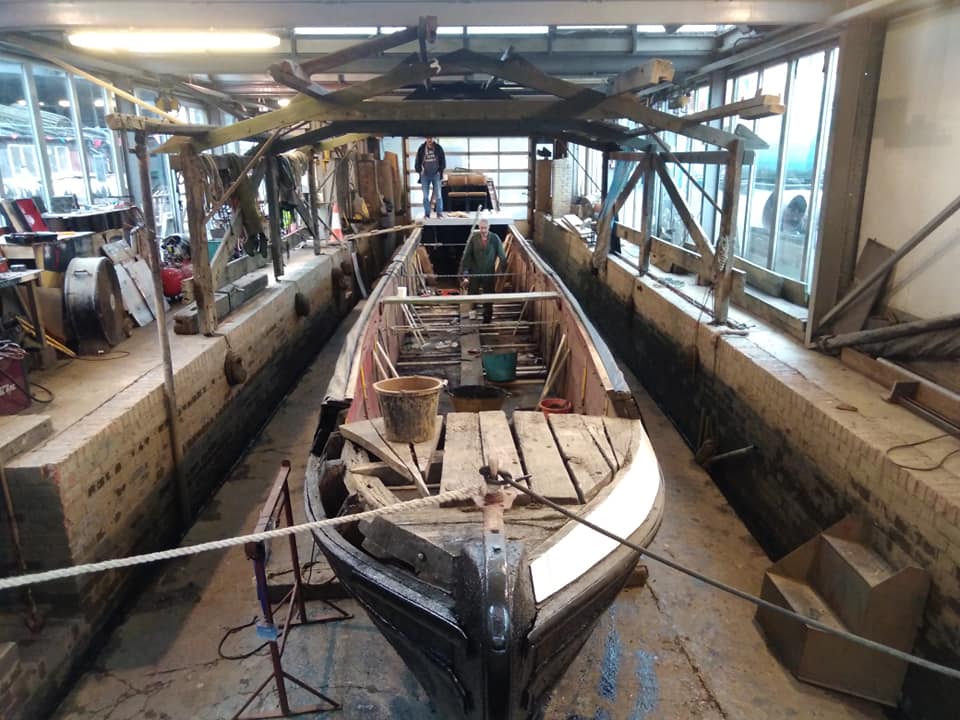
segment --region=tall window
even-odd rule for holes
[[[442,146],[445,152],[446,166],[448,172],[459,168],[485,174],[495,182],[502,213],[510,214],[514,219],[527,219],[529,172],[529,154],[528,137],[472,138],[436,138],[436,142]],[[418,181],[418,176],[414,169],[417,151],[424,138],[408,138],[406,143],[409,174],[410,202],[414,215],[422,214],[422,189]]]
[[[808,284],[812,274],[812,260],[817,240],[825,155],[831,117],[832,99],[836,70],[837,49],[807,54],[728,79],[727,86],[727,102],[733,102],[752,97],[758,93],[782,95],[787,110],[783,115],[754,120],[744,120],[738,117],[728,118],[724,126],[731,131],[740,123],[747,126],[768,143],[770,147],[756,152],[754,164],[744,173],[740,202],[740,255],[749,262],[789,278]]]
[[[38,156],[35,147],[30,109],[28,104],[21,65],[0,60],[0,181],[7,198],[25,198],[43,195],[43,185]]]
[[[102,201],[112,202],[120,196],[122,184],[117,159],[114,132],[107,127],[105,117],[109,110],[108,106],[109,98],[103,89],[83,78],[74,78],[73,82],[76,89],[77,111],[83,136],[87,163],[87,169],[93,202]]]
[[[60,196],[73,195],[83,202],[89,201],[83,167],[84,163],[74,121],[74,105],[67,75],[62,71],[37,65],[32,68],[36,86],[42,126],[51,170],[52,189],[51,195]]]

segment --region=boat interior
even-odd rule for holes
[[[337,482],[322,482],[321,495],[327,516],[365,510],[467,486],[483,488],[480,471],[490,460],[551,501],[594,513],[620,506],[607,520],[627,537],[643,525],[660,492],[659,471],[626,383],[575,303],[513,225],[490,224],[503,240],[507,263],[497,263],[492,292],[466,297],[459,294],[457,268],[472,218],[441,218],[416,229],[395,255],[391,265],[374,288],[345,361],[349,361],[342,421],[327,446],[325,457],[340,459]],[[479,520],[474,503],[466,499],[455,507],[403,512],[362,523],[345,534],[368,554],[412,569],[421,579],[443,585],[453,581],[451,562],[457,544],[476,534]],[[523,539],[535,558],[531,566],[537,599],[546,598],[583,573],[613,548],[595,544],[605,539],[594,534],[581,549],[571,551],[578,528],[564,528],[569,519],[515,491],[505,512],[507,539]],[[388,440],[374,382],[396,378],[433,377],[445,382],[432,431],[423,443],[399,443]],[[483,303],[493,304],[491,322],[483,322]],[[646,481],[635,471],[644,465]],[[582,562],[568,562],[575,555],[583,556]]]

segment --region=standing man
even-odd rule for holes
[[[489,233],[489,221],[483,217],[478,224],[478,232],[472,233],[468,239],[460,264],[459,271],[463,284],[468,284],[468,294],[493,292],[496,285],[494,276],[496,259],[499,257],[504,266],[506,259],[501,238],[495,233]],[[483,303],[483,323],[488,324],[492,321],[493,304]]]
[[[436,211],[438,218],[443,212],[443,205],[441,191],[441,180],[446,167],[444,150],[439,144],[434,142],[434,137],[427,137],[418,149],[415,164],[415,171],[420,174],[420,183],[422,187],[425,217],[430,218],[431,205],[430,190],[433,187],[436,206]]]

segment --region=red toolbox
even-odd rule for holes
[[[13,415],[30,406],[29,386],[26,369],[23,360],[6,358],[0,358],[0,415]]]

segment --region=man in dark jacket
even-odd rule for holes
[[[497,257],[505,267],[506,259],[501,238],[495,233],[489,233],[489,221],[483,217],[478,224],[478,232],[472,233],[468,239],[460,264],[459,271],[463,284],[467,284],[469,294],[494,292],[496,284],[494,275]],[[492,319],[493,305],[486,302],[483,306],[483,323],[490,323]]]
[[[434,142],[434,137],[426,137],[425,142],[421,144],[417,152],[415,164],[415,171],[420,174],[419,180],[423,190],[423,199],[425,218],[430,216],[431,206],[430,189],[433,188],[437,217],[441,216],[443,212],[443,205],[441,191],[441,182],[446,165],[444,152],[441,146]]]

